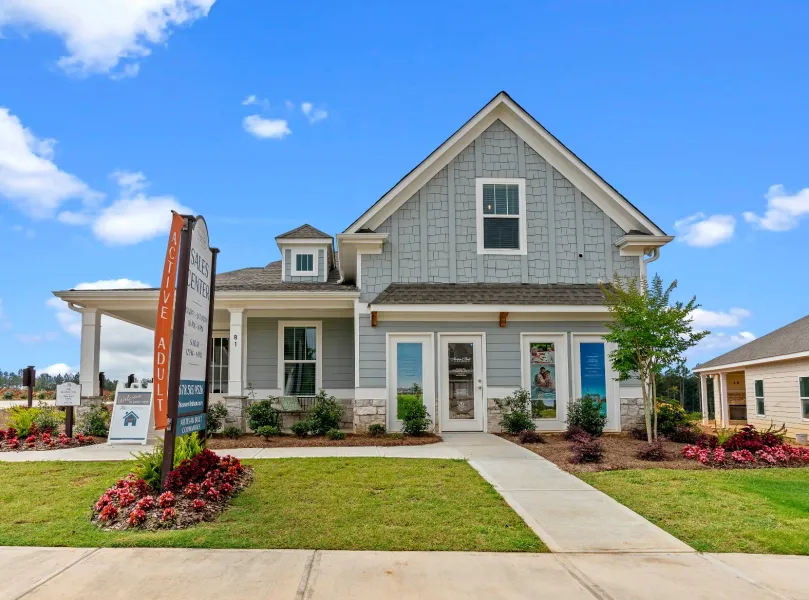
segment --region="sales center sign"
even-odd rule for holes
[[[210,305],[212,270],[212,252],[210,248],[207,226],[204,218],[198,217],[191,234],[190,257],[187,285],[187,298],[184,319],[183,352],[180,373],[180,383],[178,407],[178,416],[201,413],[204,409],[205,382],[207,374],[207,351],[210,323]]]

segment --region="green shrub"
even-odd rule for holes
[[[338,429],[331,429],[326,433],[326,437],[331,440],[344,440],[346,437],[346,433]]]
[[[333,429],[339,429],[341,419],[344,411],[344,407],[335,397],[327,395],[326,390],[322,390],[316,395],[314,406],[308,419],[311,423],[310,429],[312,434],[317,435],[325,435],[329,431]]]
[[[534,430],[526,430],[521,432],[519,436],[520,443],[524,444],[531,443],[545,443],[545,440],[542,435],[538,432]]]
[[[251,404],[247,409],[248,424],[250,428],[255,431],[264,426],[271,426],[280,427],[280,414],[272,405],[273,401],[272,397],[267,399],[258,401]]]
[[[3,394],[3,399],[6,400],[11,400],[15,397],[14,396],[13,392],[9,391],[5,391]]]
[[[37,392],[36,397],[39,400],[45,400],[47,397],[47,393],[43,391],[39,391],[41,392]]]
[[[12,406],[9,410],[8,424],[12,427],[17,430],[19,438],[24,438],[30,435],[31,429],[42,410],[41,408],[34,407],[30,408],[21,406]]]
[[[190,460],[202,452],[203,448],[202,442],[199,437],[198,432],[195,431],[188,435],[181,436],[177,437],[175,442],[174,467],[178,466],[183,460]]]
[[[405,394],[399,393],[397,396],[397,418],[401,419],[403,414],[407,411],[409,407],[415,404],[423,404],[423,394]]]
[[[305,437],[312,429],[312,422],[308,419],[303,419],[291,425],[291,430],[296,436],[301,437]]]
[[[369,435],[375,437],[384,435],[386,432],[386,427],[382,424],[378,423],[374,423],[368,426],[367,431]]]
[[[228,414],[226,406],[223,402],[219,401],[209,405],[206,415],[207,429],[208,434],[216,433],[221,429],[224,424]]]
[[[58,432],[61,424],[65,419],[65,413],[53,407],[42,404],[44,405],[39,407],[40,411],[35,417],[34,421],[41,432],[44,432],[49,430],[53,433]]]
[[[229,426],[224,428],[223,433],[224,436],[230,439],[237,439],[241,437],[244,433],[237,427],[233,426]]]
[[[536,427],[532,418],[532,412],[529,392],[523,388],[519,388],[510,395],[504,398],[495,400],[502,413],[500,424],[505,432],[516,435],[524,431],[533,431]]]
[[[416,436],[420,436],[427,432],[432,422],[428,415],[427,410],[423,403],[408,405],[404,411],[401,418],[402,422],[402,432],[408,435]]]
[[[260,436],[267,440],[271,437],[280,435],[282,431],[278,427],[270,425],[260,427],[255,431],[256,435]]]
[[[87,411],[78,425],[77,430],[86,435],[101,437],[105,437],[108,435],[111,416],[110,412],[105,409],[101,404],[95,404],[90,406],[89,410]]]
[[[162,441],[156,443],[151,453],[141,452],[133,453],[135,460],[135,464],[132,471],[137,478],[144,479],[151,488],[156,491],[160,489],[161,472],[163,456],[163,450]]]
[[[588,394],[583,397],[569,403],[568,407],[567,422],[569,428],[574,427],[578,427],[590,435],[596,437],[601,436],[608,417],[601,412],[602,402],[599,396]]]
[[[681,427],[687,427],[691,425],[686,412],[679,404],[675,404],[663,402],[658,402],[657,413],[658,434],[669,437]]]

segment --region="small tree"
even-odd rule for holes
[[[677,284],[676,279],[665,289],[661,278],[656,274],[649,288],[644,278],[622,278],[617,275],[612,285],[602,286],[605,296],[605,304],[614,319],[606,325],[610,331],[603,339],[618,346],[609,355],[613,368],[619,373],[619,381],[636,377],[640,379],[644,405],[644,415],[648,441],[657,440],[657,378],[667,366],[683,363],[683,353],[708,335],[709,331],[693,332],[691,312],[699,307],[694,296],[687,304],[679,301],[672,304],[670,297]]]

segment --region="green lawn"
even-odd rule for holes
[[[809,468],[791,469],[712,470],[689,471],[664,469],[612,471],[578,474],[582,479],[611,496],[699,551],[756,553],[809,554]]]
[[[548,551],[543,544],[488,483],[463,461],[377,458],[314,458],[246,461],[255,468],[255,480],[216,521],[181,531],[137,532],[103,532],[89,522],[90,507],[106,487],[128,471],[128,465],[120,463],[0,463],[0,545],[85,546],[148,546],[226,548],[293,548],[363,550]]]

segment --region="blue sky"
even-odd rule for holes
[[[340,8],[243,0],[76,0],[57,12],[44,0],[0,0],[0,229],[3,233],[6,283],[0,292],[0,369],[79,363],[75,316],[49,302],[51,290],[119,278],[156,285],[165,245],[161,216],[171,207],[184,207],[207,216],[213,242],[221,248],[220,270],[262,265],[280,257],[272,237],[305,221],[331,233],[341,231],[502,88],[667,232],[680,235],[652,266],[667,280],[678,278],[681,298],[695,293],[706,311],[699,319],[716,333],[691,358],[704,360],[806,314],[805,238],[809,230],[809,178],[807,156],[809,89],[804,25],[809,17],[806,3],[695,3],[580,3],[542,2],[460,3],[341,3]],[[149,340],[105,324],[106,370],[123,373]]]

